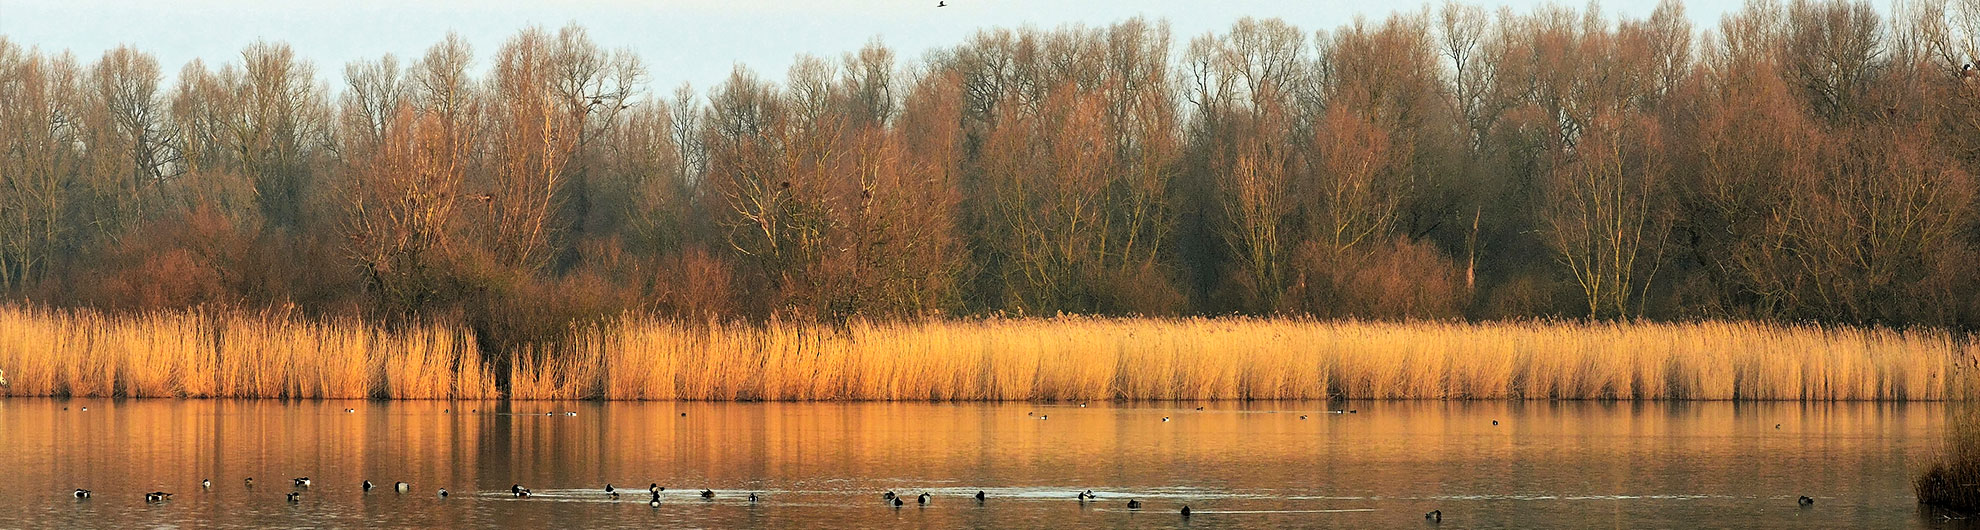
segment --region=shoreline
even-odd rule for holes
[[[1000,402],[1361,400],[1834,401],[1962,401],[1980,398],[1980,348],[1945,331],[1716,322],[1673,323],[1324,321],[1281,318],[1087,318],[855,322],[840,327],[774,323],[759,325],[687,325],[631,315],[576,329],[557,342],[488,356],[462,326],[415,326],[394,330],[352,320],[313,322],[225,313],[170,312],[117,316],[90,311],[2,307],[0,311],[0,367],[12,382],[0,396],[322,399],[457,399],[655,401],[996,401]]]

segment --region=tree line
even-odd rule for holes
[[[120,310],[224,306],[382,319],[462,319],[499,342],[542,337],[572,322],[631,310],[689,320],[847,320],[982,315],[1157,315],[1278,314],[1387,319],[1562,317],[1683,319],[1720,318],[1968,327],[1980,322],[1980,227],[1974,217],[1980,160],[1980,90],[1970,64],[1980,52],[1980,1],[1924,0],[1884,14],[1859,1],[1754,1],[1709,28],[1695,28],[1674,0],[1641,19],[1550,6],[1523,13],[1450,3],[1310,33],[1280,19],[1243,19],[1224,32],[1177,40],[1162,22],[1133,19],[1107,26],[986,30],[909,60],[877,42],[838,57],[800,56],[780,81],[741,67],[710,89],[653,89],[655,75],[632,51],[605,49],[578,27],[524,29],[486,56],[452,35],[412,59],[387,55],[326,75],[284,43],[253,42],[228,64],[189,63],[167,84],[156,58],[127,45],[89,62],[0,39],[0,290],[16,300]]]

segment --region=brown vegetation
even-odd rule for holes
[[[855,321],[839,327],[793,324],[685,325],[641,317],[625,317],[580,329],[551,347],[521,349],[507,362],[507,396],[519,399],[706,400],[1088,400],[1451,399],[1949,400],[1976,398],[1975,349],[1941,332],[1715,323],[1670,324],[1361,322],[1284,319],[1034,319],[892,323]],[[462,398],[495,396],[494,379],[463,330],[445,325],[388,331],[349,321],[313,325],[275,316],[251,317],[197,313],[155,313],[115,318],[95,313],[0,308],[0,362],[13,378],[5,395]]]
[[[452,35],[409,62],[390,55],[343,66],[341,82],[324,83],[317,67],[282,43],[253,42],[229,65],[187,64],[168,86],[154,58],[127,46],[90,61],[0,38],[0,289],[14,299],[116,310],[295,307],[311,318],[465,322],[490,353],[535,348],[578,325],[630,310],[665,318],[836,322],[952,315],[1273,315],[1372,318],[1707,318],[1966,328],[1980,322],[1980,226],[1975,223],[1980,87],[1966,70],[1980,23],[1969,3],[1921,2],[1887,14],[1848,0],[1755,1],[1710,29],[1694,27],[1674,0],[1640,20],[1549,6],[1518,14],[1450,4],[1314,33],[1279,20],[1243,20],[1225,32],[1176,39],[1161,22],[1136,19],[1102,27],[984,31],[906,65],[878,41],[838,58],[804,57],[775,82],[743,67],[712,90],[655,91],[639,58],[595,44],[580,27],[525,29],[484,57],[491,67],[475,78],[477,52]]]
[[[1968,412],[1957,416],[1949,425],[1943,454],[1914,481],[1915,491],[1922,504],[1957,511],[1970,516],[1980,513],[1980,417]]]
[[[475,50],[453,35],[408,62],[390,55],[346,65],[337,84],[283,43],[255,42],[228,64],[187,63],[169,85],[152,56],[125,46],[90,61],[0,38],[0,295],[34,309],[10,309],[18,344],[63,344],[80,355],[15,354],[17,392],[149,395],[483,395],[484,368],[518,396],[854,398],[1254,397],[1258,396],[1908,398],[1954,396],[1951,341],[1980,323],[1980,87],[1973,72],[1980,21],[1972,3],[1912,2],[1889,14],[1850,0],[1755,1],[1703,31],[1671,0],[1642,20],[1556,7],[1495,14],[1455,3],[1314,33],[1278,20],[1241,20],[1226,32],[1176,39],[1162,22],[1134,19],[1102,27],[985,31],[904,64],[878,41],[837,58],[803,57],[777,82],[741,67],[717,87],[656,92],[637,56],[603,48],[578,27],[525,29],[493,51],[481,78]],[[1229,325],[1256,333],[1414,333],[1447,349],[1259,353],[1267,364],[1315,356],[1331,364],[1260,376],[1296,389],[1201,374],[1232,361],[1169,331]],[[1571,316],[1603,321],[1748,321],[1756,324],[1315,324],[1300,319],[1550,319]],[[1064,315],[1143,316],[1170,347],[1117,341],[1140,324],[956,319]],[[820,375],[815,383],[672,359],[703,341],[738,352],[718,362]],[[879,358],[862,345],[896,341],[914,349],[946,340],[964,357]],[[1112,372],[1123,362],[1189,380],[1166,385]],[[1342,368],[1360,362],[1420,363],[1474,374],[1443,379],[1444,368]],[[332,359],[284,352],[319,342],[357,357]],[[1845,345],[1892,342],[1926,345],[1848,356]],[[1738,347],[1656,356],[1682,341]],[[1585,356],[1582,341],[1644,348]],[[1074,345],[1021,333],[1092,333]],[[1029,380],[1017,366],[1070,371]],[[1147,348],[1188,353],[1120,360]],[[1187,320],[1214,314],[1265,320]],[[1475,359],[1457,352],[1512,348]],[[1566,341],[1530,351],[1527,340]]]

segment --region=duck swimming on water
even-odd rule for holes
[[[713,499],[716,494],[710,489],[704,489],[700,494],[701,497],[705,499]]]
[[[1810,497],[1806,496],[1800,496],[1798,500],[1798,504],[1802,506],[1810,506],[1814,504],[1814,500]]]
[[[362,490],[368,492],[374,488],[374,484],[368,480],[364,480],[362,483]]]
[[[927,505],[930,501],[930,495],[926,493],[921,493],[917,499],[918,504],[923,505]]]
[[[1185,518],[1190,516],[1192,512],[1189,506],[1186,505],[1181,508],[1180,513]]]
[[[981,491],[976,492],[975,496],[975,500],[981,502],[985,500],[986,496],[985,492],[980,490]]]
[[[156,503],[163,502],[169,499],[173,494],[165,492],[152,492],[146,494],[146,501],[150,503]]]
[[[657,491],[653,492],[650,500],[649,501],[649,506],[657,508],[661,505],[661,501]]]
[[[1441,510],[1433,510],[1425,514],[1425,519],[1431,522],[1441,522]]]
[[[449,491],[443,488],[438,490],[438,496],[443,499],[449,497]]]
[[[203,479],[201,482],[201,487],[204,489],[211,489],[211,483],[210,479]]]
[[[75,498],[81,499],[85,499],[89,498],[92,494],[91,490],[81,489],[75,489],[73,494]]]
[[[888,491],[883,494],[883,500],[891,501],[897,498],[896,492]]]
[[[291,492],[286,495],[288,503],[298,503],[300,496],[300,492]]]
[[[405,493],[409,491],[409,484],[405,482],[401,481],[395,483],[395,491],[399,493]]]
[[[1142,506],[1141,501],[1137,500],[1130,500],[1127,505],[1130,510],[1139,510]]]

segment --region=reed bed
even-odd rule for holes
[[[796,325],[687,325],[632,317],[581,330],[560,362],[516,363],[515,380],[547,383],[514,386],[514,398],[684,399],[689,400],[1063,400],[1428,399],[1956,400],[1976,397],[1975,347],[1943,331],[1840,328],[1720,322],[1663,324],[1635,323],[1523,322],[1482,323],[1317,321],[1288,319],[1114,319],[1084,318],[852,324],[838,329]]]
[[[1914,480],[1915,491],[1922,504],[1955,511],[1969,515],[1980,515],[1980,413],[1964,412],[1955,417],[1946,435],[1946,442],[1940,458]]]
[[[0,307],[0,369],[15,376],[0,395],[102,397],[366,398],[432,399],[497,397],[493,376],[470,336],[458,329],[419,326],[393,332],[351,321],[305,322],[273,316],[172,312],[113,317],[93,312],[11,307]]]
[[[0,395],[140,396],[435,399],[474,398],[656,400],[1228,400],[1283,399],[1961,400],[1979,397],[1975,361],[1980,349],[1949,332],[1722,322],[1674,323],[1502,322],[1487,323],[1322,321],[1266,318],[1132,319],[1082,318],[856,323],[843,326],[694,324],[631,316],[577,329],[559,341],[506,353],[507,388],[501,390],[466,330],[432,325],[391,331],[355,321],[301,322],[293,319],[195,313],[166,313],[113,317],[91,312],[0,307],[0,368],[14,380]]]

